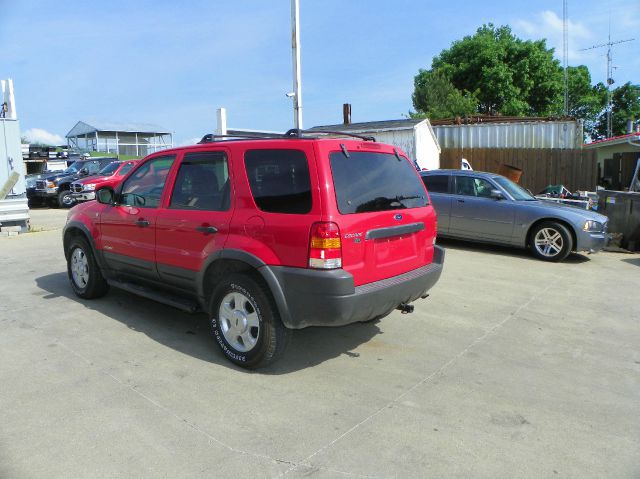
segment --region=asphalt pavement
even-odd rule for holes
[[[288,354],[269,369],[249,373],[225,361],[209,334],[206,315],[190,315],[115,289],[102,299],[87,301],[74,297],[67,279],[60,232],[67,211],[40,209],[31,216],[34,232],[0,240],[0,478],[132,477],[203,478],[221,477],[416,478],[428,477],[521,478],[562,477],[591,478],[640,478],[640,255],[615,254],[573,255],[562,264],[546,264],[518,250],[448,242],[444,273],[427,300],[417,301],[414,314],[394,313],[378,322],[332,329],[313,328],[295,332]]]

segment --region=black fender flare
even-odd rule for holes
[[[102,254],[102,251],[97,249],[95,243],[93,236],[86,225],[79,221],[72,220],[65,225],[62,232],[63,238],[63,246],[65,258],[67,260],[67,234],[74,229],[80,230],[82,234],[88,242],[92,250],[92,252],[103,274],[108,270]]]
[[[292,324],[290,314],[281,285],[271,267],[254,255],[241,250],[231,249],[224,249],[216,252],[207,258],[201,270],[198,274],[196,283],[198,289],[197,294],[201,304],[206,312],[209,298],[206,297],[204,289],[205,281],[205,276],[210,266],[219,260],[235,260],[246,264],[259,273],[269,289],[274,299],[283,324],[288,327]]]

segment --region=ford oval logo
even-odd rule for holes
[[[404,217],[400,214],[396,214],[394,217],[394,219],[399,221],[400,220]]]

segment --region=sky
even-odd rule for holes
[[[216,108],[226,107],[229,128],[285,131],[294,126],[292,101],[284,95],[292,90],[291,0],[128,1],[92,1],[0,0],[0,79],[13,78],[17,111],[23,135],[35,141],[60,144],[77,121],[153,123],[173,132],[175,145],[192,143],[216,128]],[[432,59],[454,41],[473,34],[482,24],[509,25],[517,36],[524,39],[547,39],[547,46],[556,48],[556,57],[562,60],[562,0],[457,1],[405,0],[300,0],[303,127],[342,123],[342,103],[352,103],[352,122],[401,119],[412,109],[413,78],[421,68],[429,70]],[[606,79],[606,48],[583,51],[587,47],[607,42],[610,24],[611,40],[637,39],[612,47],[615,85],[640,82],[640,0],[569,0],[569,65],[588,65],[594,83]]]

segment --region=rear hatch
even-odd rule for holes
[[[358,145],[359,151],[347,150],[330,152],[329,157],[338,213],[336,217],[340,229],[342,249],[342,267],[353,275],[356,286],[390,278],[430,264],[433,258],[436,217],[422,181],[410,161],[396,151],[361,151],[365,148],[376,148],[377,144],[362,143]],[[391,149],[385,145],[384,150]]]

